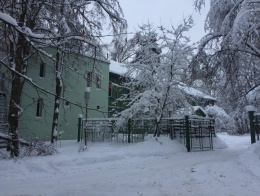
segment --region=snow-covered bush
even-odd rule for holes
[[[56,148],[53,144],[49,144],[44,141],[42,141],[37,139],[34,141],[32,141],[30,146],[29,147],[25,147],[26,149],[24,151],[23,156],[43,156],[52,155],[58,153],[57,149]]]
[[[226,113],[224,109],[215,105],[213,106],[207,106],[205,109],[206,112],[209,117],[215,118],[215,128],[216,132],[227,132],[231,134],[237,133],[236,132],[236,128],[234,119],[229,115]]]

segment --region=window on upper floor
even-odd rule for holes
[[[96,88],[99,89],[101,88],[101,76],[98,74],[96,74]]]
[[[40,65],[40,69],[39,76],[43,78],[45,78],[46,70],[46,64],[43,62],[41,62]]]
[[[86,77],[87,81],[87,87],[91,87],[92,85],[92,72],[88,72],[87,75],[87,79]]]

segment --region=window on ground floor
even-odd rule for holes
[[[38,117],[42,117],[43,103],[43,99],[42,98],[38,98],[37,102],[36,115]]]

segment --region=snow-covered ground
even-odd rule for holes
[[[260,141],[251,146],[249,136],[231,136],[224,133],[219,134],[215,142],[215,147],[214,151],[193,152],[187,153],[185,147],[177,141],[173,141],[168,138],[163,136],[157,139],[150,136],[146,137],[144,142],[131,144],[113,143],[93,143],[85,152],[78,152],[78,144],[74,141],[62,141],[62,147],[58,149],[60,153],[52,156],[40,157],[27,157],[16,160],[0,160],[0,195],[58,195],[63,196],[78,195],[103,196],[110,195],[115,196],[138,195],[136,196],[179,195],[185,196],[194,195],[199,196],[203,195],[218,196],[255,196],[260,195]]]

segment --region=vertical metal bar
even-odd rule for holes
[[[129,119],[128,122],[128,143],[131,143],[130,132],[131,134],[131,119]]]
[[[81,129],[82,124],[81,126],[82,121],[82,117],[81,113],[78,117],[78,140],[76,141],[80,142],[80,136],[81,134],[80,135]]]
[[[189,124],[189,116],[187,116],[189,115],[185,116],[185,121],[186,135],[186,147],[188,152],[190,152],[190,132],[189,127],[190,129]]]
[[[250,130],[251,140],[251,144],[255,143],[256,141],[255,135],[254,122],[254,111],[248,111],[249,118],[250,124]]]
[[[256,131],[255,129],[257,135],[257,139],[259,142],[259,137],[260,125],[259,118],[260,120],[260,115],[256,115],[258,116],[255,116],[255,127]]]
[[[85,146],[87,146],[87,121],[88,113],[87,115],[88,109],[88,105],[86,102],[86,115],[85,128],[84,134]]]

